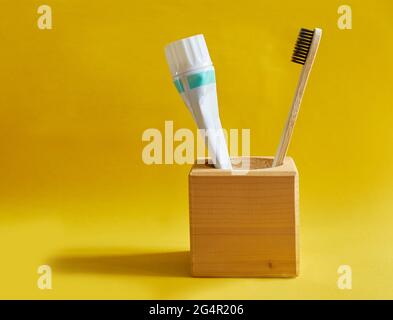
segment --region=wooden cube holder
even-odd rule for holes
[[[238,159],[233,171],[217,169],[207,164],[194,164],[189,174],[189,202],[190,224],[191,258],[191,272],[193,276],[206,277],[294,277],[298,275],[299,269],[299,220],[298,173],[293,158],[286,157],[282,166],[272,167],[273,157],[251,157]],[[245,166],[249,165],[249,170],[240,169]]]

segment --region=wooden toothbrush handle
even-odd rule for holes
[[[308,56],[306,61],[302,68],[301,74],[298,83],[294,98],[292,104],[281,138],[280,143],[275,156],[273,163],[273,167],[277,166],[282,165],[287,152],[290,141],[297,118],[300,106],[309,75],[311,71],[313,63],[314,62],[320,40],[321,34],[321,29],[315,29],[315,32]]]

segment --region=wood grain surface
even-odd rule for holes
[[[299,266],[298,219],[298,176],[296,166],[291,158],[286,158],[282,167],[265,167],[258,169],[258,165],[265,163],[272,164],[271,157],[251,157],[252,169],[244,173],[230,175],[226,170],[212,169],[205,165],[195,165],[191,170],[189,177],[189,190],[191,253],[192,274],[196,276],[217,277],[292,277],[297,275]],[[213,170],[214,174],[208,171]]]

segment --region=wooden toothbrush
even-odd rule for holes
[[[281,137],[280,143],[273,162],[273,167],[282,165],[287,152],[290,141],[297,118],[301,102],[311,69],[316,56],[322,33],[321,29],[317,28],[310,30],[302,28],[299,33],[298,37],[292,57],[292,62],[303,65],[300,77],[292,104],[284,130]]]

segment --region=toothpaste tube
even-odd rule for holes
[[[192,115],[199,129],[205,129],[205,142],[208,146],[209,152],[212,157],[215,167],[222,169],[232,169],[231,163],[224,134],[222,128],[219,114],[216,87],[215,71],[203,35],[198,35],[176,41],[168,45],[165,49],[166,56],[175,86]]]

